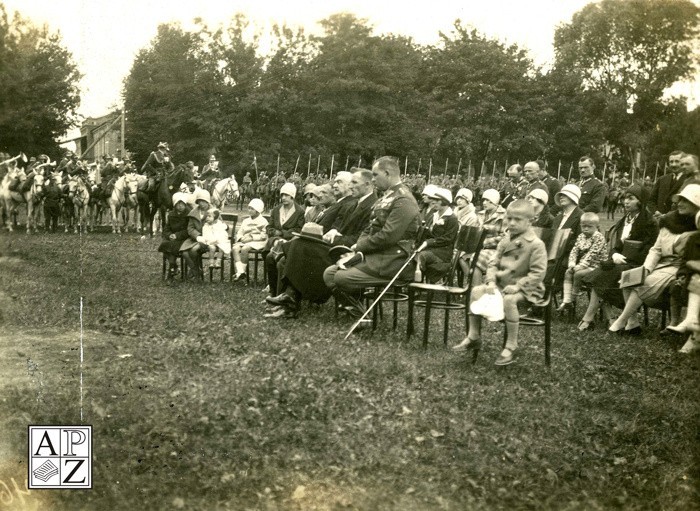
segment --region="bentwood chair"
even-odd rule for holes
[[[408,308],[407,341],[414,332],[413,312],[415,307],[425,308],[423,335],[423,346],[427,347],[431,314],[433,309],[444,310],[443,337],[443,344],[447,345],[449,325],[449,312],[453,310],[465,310],[465,326],[468,331],[468,317],[473,275],[476,268],[476,263],[486,235],[482,228],[465,226],[461,228],[457,236],[454,253],[449,272],[446,278],[446,284],[412,283],[408,284]],[[468,275],[464,275],[464,286],[453,286],[454,278],[460,266],[459,262],[461,257],[466,254],[470,258]],[[443,299],[435,300],[436,296]],[[423,298],[417,299],[422,294]]]

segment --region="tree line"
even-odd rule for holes
[[[239,171],[254,170],[254,163],[273,173],[279,157],[282,172],[301,169],[307,157],[315,163],[321,155],[327,170],[333,157],[336,166],[348,161],[371,162],[377,155],[392,154],[415,165],[422,158],[422,173],[427,172],[426,160],[456,163],[471,161],[477,169],[485,163],[536,159],[570,162],[585,154],[623,169],[663,160],[674,149],[700,153],[700,108],[688,113],[685,97],[664,98],[664,90],[678,81],[692,77],[697,65],[700,10],[691,0],[605,0],[587,5],[554,32],[555,60],[549,68],[538,68],[524,49],[492,39],[457,21],[449,32],[441,33],[437,45],[419,45],[409,37],[392,34],[375,34],[369,21],[343,12],[319,21],[323,33],[311,36],[299,28],[277,25],[271,31],[272,49],[262,56],[261,35],[247,37],[250,22],[241,14],[214,28],[197,19],[191,31],[173,23],[160,25],[153,41],[138,53],[124,82],[123,96],[126,113],[126,148],[142,162],[159,141],[168,141],[176,161],[193,160],[201,165],[212,154]],[[69,61],[62,68],[73,70],[57,81],[75,86],[78,75]],[[75,97],[64,93],[61,105],[65,113],[75,108]],[[0,114],[14,102],[0,100]],[[14,131],[18,146],[26,131]],[[15,118],[28,114],[24,109]]]

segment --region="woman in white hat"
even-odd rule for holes
[[[187,229],[188,223],[188,213],[190,209],[187,203],[187,195],[178,191],[173,196],[174,209],[167,213],[167,219],[163,228],[163,240],[159,246],[158,251],[164,254],[168,262],[168,279],[172,280],[176,276],[178,271],[177,262],[181,246],[188,237]]]
[[[478,227],[480,226],[479,219],[476,213],[476,209],[472,203],[473,197],[473,192],[467,188],[460,188],[455,197],[455,201],[456,207],[454,208],[454,212],[460,225],[465,226]]]
[[[571,229],[571,233],[569,240],[572,247],[576,238],[580,232],[580,218],[583,212],[578,206],[581,195],[581,190],[576,184],[566,184],[555,196],[555,204],[560,208],[560,212],[554,219],[552,226],[555,229]]]
[[[506,228],[505,220],[506,210],[500,204],[501,197],[499,192],[494,189],[487,189],[482,194],[482,202],[483,210],[478,213],[478,216],[480,224],[487,234],[477,262],[477,268],[479,271],[474,273],[473,282],[474,286],[481,284],[489,262],[496,252],[496,248],[498,244],[504,236]]]
[[[287,182],[280,189],[280,204],[273,209],[271,213],[270,222],[267,228],[268,240],[263,252],[267,274],[269,290],[272,296],[277,296],[277,281],[278,273],[275,256],[271,254],[274,245],[279,243],[284,240],[290,240],[295,232],[300,232],[304,224],[304,216],[305,212],[304,208],[295,202],[297,190],[294,184]]]
[[[625,306],[621,314],[609,327],[609,331],[622,334],[641,335],[641,329],[636,312],[643,303],[651,306],[658,304],[664,293],[676,280],[676,275],[683,261],[682,257],[689,237],[696,231],[695,216],[700,210],[700,184],[688,184],[678,195],[678,209],[662,216],[659,222],[659,232],[656,242],[649,252],[643,264],[648,273],[642,285],[637,287],[624,289]],[[671,293],[670,325],[676,325],[680,320],[681,305]]]
[[[196,239],[202,235],[202,227],[210,207],[211,200],[209,192],[199,188],[194,195],[194,201],[196,205],[188,214],[188,237],[181,245],[180,250],[191,272],[191,279],[196,280],[203,280],[203,275],[201,269],[201,255],[208,250],[208,246],[198,242]]]
[[[417,264],[415,274],[415,280],[421,282],[423,273],[429,283],[435,283],[449,271],[456,237],[459,230],[459,223],[451,208],[452,198],[451,192],[444,188],[435,188],[431,193],[431,201],[430,208],[433,213],[423,231],[422,239],[417,239],[416,244],[420,245],[423,241],[428,245],[423,251],[419,252],[416,258]]]
[[[236,242],[232,248],[235,270],[234,281],[240,280],[246,276],[249,250],[253,249],[260,250],[265,247],[268,236],[267,231],[268,221],[262,214],[264,210],[264,204],[262,200],[258,198],[254,198],[249,203],[248,208],[250,216],[243,220],[236,236]]]
[[[549,208],[547,204],[549,199],[548,193],[542,189],[538,188],[535,188],[530,191],[526,197],[528,201],[532,205],[535,212],[535,216],[532,222],[532,227],[548,228],[552,228],[553,218],[549,212]]]

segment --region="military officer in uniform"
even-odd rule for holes
[[[525,198],[535,189],[540,189],[548,193],[547,185],[540,180],[540,174],[541,170],[540,163],[536,161],[530,161],[524,165],[524,176],[527,182],[525,189]]]
[[[147,192],[151,193],[156,190],[157,182],[165,178],[165,172],[174,170],[174,166],[170,159],[169,148],[167,142],[160,142],[157,147],[156,151],[151,152],[148,158],[141,169],[141,173],[145,175],[148,179],[148,185]]]
[[[602,211],[603,205],[606,195],[606,188],[602,182],[596,178],[594,174],[595,170],[595,165],[591,157],[585,156],[580,158],[579,163],[579,172],[581,180],[578,186],[581,191],[581,195],[578,206],[585,212],[589,212],[598,213]]]
[[[515,164],[508,168],[506,172],[508,179],[505,183],[503,188],[499,191],[502,198],[501,205],[505,208],[513,201],[526,196],[525,192],[528,184],[527,180],[524,178],[521,165]]]
[[[219,166],[219,162],[213,154],[209,158],[209,163],[204,166],[200,176],[203,181],[203,187],[211,192],[212,186],[215,180],[219,178],[220,174]]]
[[[419,224],[419,208],[415,198],[408,187],[401,182],[400,166],[394,157],[385,156],[380,158],[373,164],[372,171],[374,184],[377,189],[384,192],[383,197],[375,202],[370,218],[369,224],[352,247],[352,251],[341,258],[338,263],[327,268],[323,274],[324,281],[339,301],[353,317],[360,317],[364,312],[364,307],[359,299],[359,293],[365,287],[386,285],[401,268],[411,253]],[[408,265],[403,272],[404,280],[411,280],[415,269],[415,265]]]

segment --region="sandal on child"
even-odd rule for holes
[[[495,363],[496,366],[503,366],[508,365],[512,363],[514,359],[514,352],[507,348],[505,348],[501,353]]]

